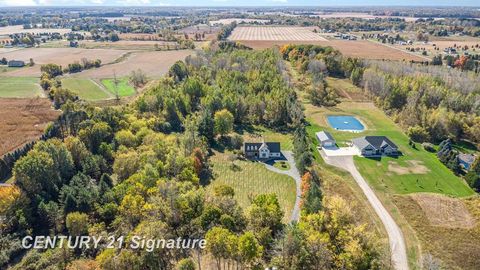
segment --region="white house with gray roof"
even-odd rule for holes
[[[366,156],[392,155],[398,155],[399,151],[398,147],[389,139],[385,136],[365,136],[359,138],[353,139],[352,142],[353,146],[356,147],[361,155]]]
[[[281,147],[279,142],[270,142],[252,143],[246,142],[243,147],[244,153],[247,158],[253,158],[266,159],[278,157],[281,157]]]

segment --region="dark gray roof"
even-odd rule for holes
[[[244,151],[259,151],[257,150],[261,147],[262,143],[244,143]]]
[[[364,136],[366,137],[357,138],[352,140],[353,143],[357,146],[361,148],[363,148],[370,144],[371,145],[376,149],[380,149],[384,146],[388,145],[394,149],[398,149],[398,147],[389,139],[385,136]]]
[[[280,143],[278,142],[266,142],[267,146],[271,153],[272,152],[280,152],[281,150]]]

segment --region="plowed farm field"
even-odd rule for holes
[[[390,47],[377,43],[364,40],[358,40],[354,41],[348,40],[329,40],[319,41],[297,40],[286,41],[279,40],[275,41],[269,40],[236,40],[239,42],[251,48],[260,50],[275,47],[279,47],[290,44],[311,44],[323,46],[330,46],[340,51],[345,56],[360,58],[364,59],[387,60],[408,61],[412,60],[417,61],[425,61],[425,59],[418,55]]]
[[[60,112],[52,109],[50,100],[44,98],[24,99],[12,98],[0,98],[0,115],[2,116],[0,119],[0,156],[16,149],[24,144],[37,139],[43,134],[46,125],[57,118]]]
[[[91,60],[100,59],[103,65],[104,64],[112,62],[127,52],[124,50],[100,49],[60,48],[29,48],[25,49],[21,49],[2,53],[0,51],[0,58],[4,57],[9,60],[22,60],[28,63],[31,57],[36,64],[32,67],[27,67],[4,73],[3,76],[21,76],[36,77],[41,75],[40,68],[42,64],[54,63],[65,67],[69,64],[84,58]]]
[[[285,27],[239,27],[235,28],[231,35],[228,39],[237,41],[240,40],[269,41],[326,41],[326,39],[317,33],[313,32],[314,28],[312,27]]]

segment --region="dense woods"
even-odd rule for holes
[[[262,266],[275,265],[282,269],[385,269],[383,255],[375,246],[375,240],[364,227],[358,225],[347,203],[341,199],[322,196],[320,176],[310,165],[310,154],[304,128],[303,115],[294,91],[288,84],[281,56],[273,50],[257,52],[226,46],[227,51],[213,45],[211,49],[173,65],[168,76],[128,106],[95,108],[72,98],[60,103],[64,115],[49,129],[54,138],[38,142],[31,151],[15,163],[13,171],[16,186],[0,190],[0,209],[4,219],[0,241],[10,245],[1,245],[0,265],[4,266],[17,256],[23,256],[12,269],[59,268],[81,262],[107,269],[201,269],[201,265],[212,260],[219,270],[232,266],[259,270]],[[252,124],[261,125],[279,130],[295,130],[296,157],[303,173],[303,216],[299,224],[286,225],[281,221],[284,215],[275,194],[261,194],[252,198],[250,206],[243,210],[233,198],[234,190],[228,186],[207,187],[212,178],[209,157],[211,150],[229,138],[232,130],[246,127]],[[207,250],[155,249],[152,253],[142,249],[108,249],[103,242],[98,250],[77,249],[21,250],[20,239],[26,235],[46,235],[51,234],[129,237],[136,235],[159,238],[206,238]],[[61,70],[54,66],[43,67],[45,79],[52,80]]]
[[[363,75],[362,84],[367,92],[373,97],[376,104],[383,109],[397,122],[408,129],[408,134],[420,142],[427,141],[437,143],[448,138],[458,141],[465,139],[477,144],[480,143],[480,94],[480,77],[476,74],[454,70],[449,70],[443,67],[433,66],[420,66],[401,63],[393,63],[369,61]]]

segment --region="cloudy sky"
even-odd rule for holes
[[[299,5],[313,6],[352,5],[401,5],[440,6],[480,6],[479,0],[400,0],[338,0],[334,1],[316,0],[227,0],[0,0],[0,6],[79,6],[87,5],[94,6],[104,5],[117,6],[139,6],[143,5],[160,6],[271,6],[288,5],[292,6]]]

